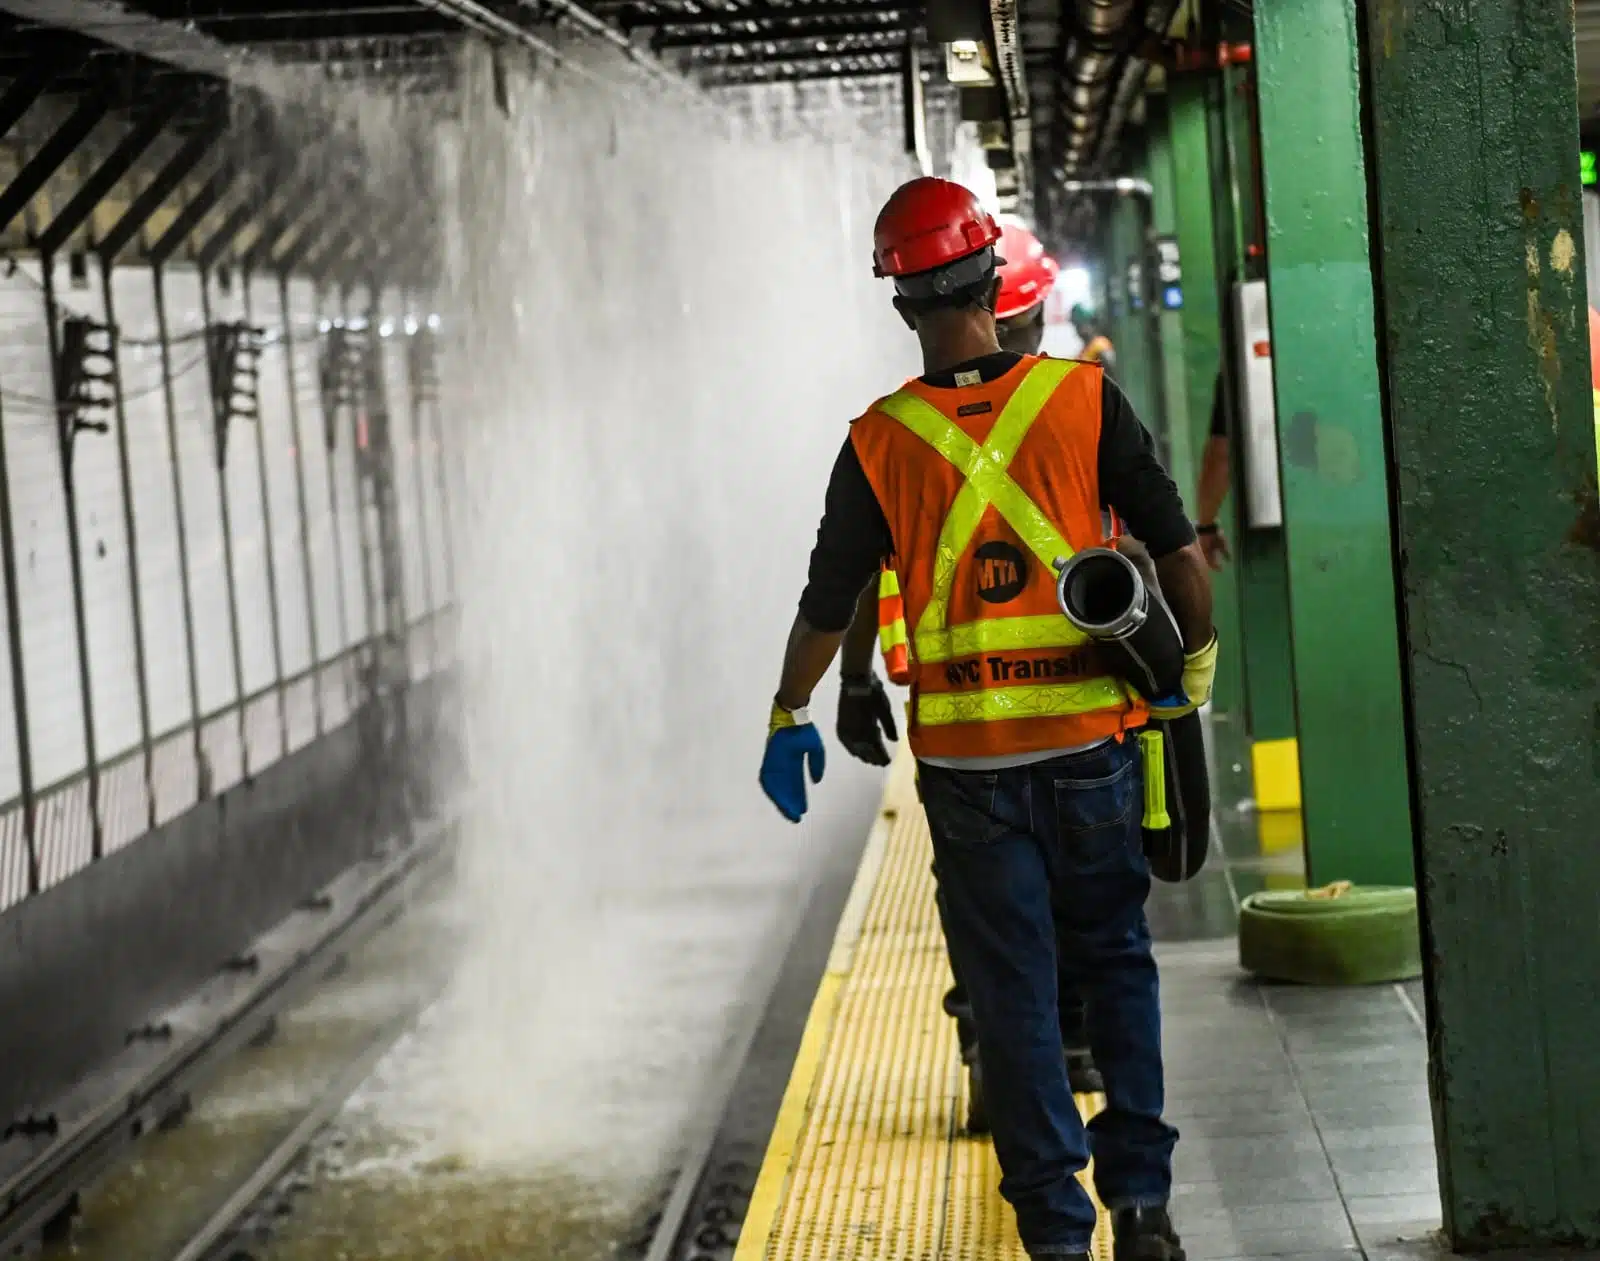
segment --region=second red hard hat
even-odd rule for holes
[[[971,191],[958,183],[934,177],[919,177],[899,187],[880,211],[874,230],[874,276],[900,277],[943,267],[994,245],[1002,237],[999,225]]]
[[[1032,232],[1021,226],[1008,223],[1002,229],[998,248],[1005,261],[999,271],[1001,286],[995,310],[995,318],[1003,320],[1019,315],[1045,301],[1054,285],[1058,270],[1054,260],[1046,254],[1043,246]]]

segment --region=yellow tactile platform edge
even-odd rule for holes
[[[942,1013],[941,1000],[950,980],[935,904],[928,828],[915,792],[911,760],[904,750],[889,774],[881,808],[837,932],[829,964],[814,999],[735,1253],[735,1261],[1025,1261],[1012,1213],[998,1194],[999,1172],[990,1143],[964,1136],[965,1087],[953,1022]],[[1109,1222],[1103,1208],[1094,1242],[1095,1257],[1111,1261]],[[1087,1117],[1100,1107],[1098,1098],[1079,1097],[1080,1109]]]

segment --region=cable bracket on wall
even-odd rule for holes
[[[438,366],[437,340],[432,328],[421,328],[407,340],[407,364],[412,398],[419,404],[436,403],[439,398],[440,382]]]
[[[259,415],[259,364],[265,330],[240,322],[211,324],[207,329],[207,351],[212,387],[216,435],[216,455],[219,469],[225,467],[228,432],[233,421],[257,422]]]
[[[76,434],[86,431],[102,434],[109,432],[115,404],[115,370],[114,363],[116,331],[112,325],[80,316],[68,316],[63,321],[55,366],[61,442],[69,463]]]
[[[357,328],[340,322],[324,330],[319,358],[319,383],[327,449],[332,452],[337,446],[338,416],[342,408],[357,408],[361,398],[369,340],[364,326]]]

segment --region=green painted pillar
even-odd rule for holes
[[[1208,436],[1216,378],[1220,363],[1221,303],[1218,278],[1209,129],[1209,98],[1205,80],[1186,76],[1171,81],[1168,109],[1173,202],[1184,291],[1181,317],[1183,360],[1181,395],[1188,424],[1186,430],[1172,429],[1173,465],[1188,469],[1188,480],[1178,482],[1186,503],[1193,506],[1199,461]],[[1245,709],[1245,684],[1237,582],[1231,565],[1213,577],[1214,619],[1219,635],[1219,658],[1212,704],[1219,714],[1243,718]],[[1236,495],[1230,494],[1222,509],[1220,524],[1230,539],[1238,539]]]
[[[1359,52],[1365,77],[1384,395],[1391,442],[1416,857],[1423,914],[1431,1072],[1446,1231],[1458,1248],[1600,1248],[1600,839],[1600,509],[1588,382],[1573,4],[1536,0],[1387,0],[1368,9]]]
[[[1288,578],[1282,529],[1252,524],[1242,495],[1235,500],[1233,541],[1244,666],[1248,734],[1256,742],[1290,740],[1295,735],[1294,678],[1289,616]],[[1247,244],[1260,238],[1256,228],[1257,187],[1253,158],[1254,132],[1244,74],[1230,69],[1217,76],[1210,85],[1212,106],[1208,113],[1215,223],[1221,289],[1222,351],[1226,390],[1235,431],[1242,413],[1238,339],[1235,333],[1233,283],[1259,277],[1261,260],[1248,254]],[[1242,433],[1233,436],[1234,483],[1241,486],[1245,457]],[[1256,784],[1258,799],[1278,794],[1284,786]]]
[[[1187,361],[1185,352],[1183,311],[1162,309],[1157,317],[1165,410],[1162,440],[1170,473],[1188,501],[1197,483],[1198,467],[1190,438],[1192,432],[1187,391]],[[1150,179],[1152,187],[1152,223],[1155,236],[1176,238],[1177,221],[1170,128],[1163,98],[1153,97],[1146,102],[1151,116],[1148,153]],[[1174,434],[1184,435],[1184,441],[1174,441]],[[1152,288],[1159,297],[1158,284]]]
[[[1410,884],[1413,877],[1385,446],[1375,335],[1353,0],[1279,0],[1255,9],[1273,349],[1303,818],[1309,881]]]
[[[1149,363],[1145,331],[1146,314],[1140,306],[1142,294],[1133,281],[1133,268],[1142,261],[1142,211],[1135,197],[1119,196],[1112,199],[1111,212],[1113,229],[1115,280],[1123,299],[1118,327],[1112,335],[1116,354],[1115,377],[1140,417],[1148,424],[1152,423]]]

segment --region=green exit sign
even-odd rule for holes
[[[1580,153],[1581,184],[1586,187],[1596,185],[1600,180],[1600,174],[1597,174],[1597,156],[1595,152],[1586,150]]]

